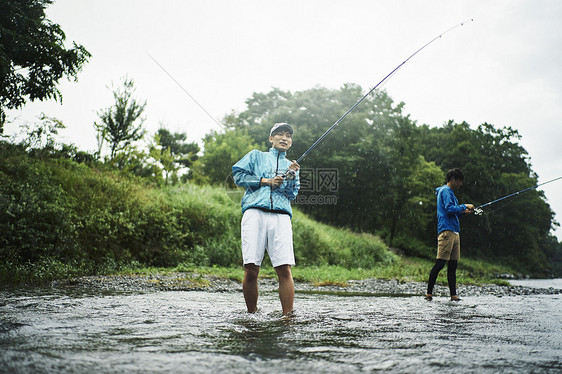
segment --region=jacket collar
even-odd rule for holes
[[[283,157],[286,155],[286,152],[277,150],[273,147],[272,146],[269,150],[269,152],[273,154],[276,158],[279,154],[282,158]]]

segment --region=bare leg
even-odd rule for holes
[[[245,271],[243,283],[243,291],[245,300],[247,307],[248,312],[251,313],[255,312],[257,308],[258,292],[258,278],[260,267],[254,264],[245,264]]]
[[[283,315],[289,314],[293,309],[295,288],[290,265],[282,265],[275,268],[279,279],[279,295],[282,305]]]

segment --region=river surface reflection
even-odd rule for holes
[[[295,315],[288,319],[281,318],[276,292],[265,292],[260,295],[258,314],[246,314],[241,292],[176,291],[123,293],[50,288],[46,289],[0,289],[0,372],[15,373],[258,373],[294,372],[303,373],[404,372],[408,373],[439,372],[509,373],[520,372],[562,372],[562,295],[486,296],[467,296],[460,302],[452,302],[445,298],[427,302],[421,297],[402,297],[297,293]]]

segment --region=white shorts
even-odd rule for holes
[[[293,244],[291,218],[288,214],[272,213],[266,212],[256,209],[249,209],[244,212],[241,223],[242,252],[244,265],[249,264],[254,264],[261,266],[265,253],[266,248],[273,267],[284,265],[294,266],[295,262]]]

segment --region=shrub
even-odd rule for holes
[[[141,179],[119,171],[88,165],[66,158],[32,156],[17,146],[0,143],[0,279],[43,280],[80,274],[98,274],[110,272],[135,264],[142,266],[173,267],[183,264],[192,264],[196,266],[242,266],[240,232],[241,210],[239,204],[231,199],[224,188],[186,184],[177,187],[157,188]],[[337,265],[345,267],[372,267],[383,262],[393,261],[394,257],[377,237],[338,229],[315,222],[296,209],[293,219],[295,254],[300,265]]]

